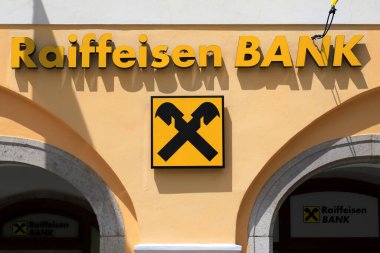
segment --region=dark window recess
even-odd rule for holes
[[[49,199],[28,199],[4,207],[0,209],[0,250],[79,250],[84,253],[93,253],[94,249],[99,249],[99,238],[97,235],[99,230],[95,214],[89,210],[65,201]],[[97,238],[97,241],[91,241],[92,238]],[[94,237],[94,229],[96,232]]]
[[[273,243],[273,248],[274,252],[283,253],[324,253],[328,252],[341,253],[376,253],[380,252],[380,238],[378,237],[367,238],[363,237],[357,238],[348,237],[342,238],[291,238],[291,231],[290,198],[300,194],[318,192],[342,192],[355,193],[377,198],[377,204],[379,207],[380,191],[380,186],[377,185],[355,180],[338,178],[327,178],[325,179],[312,179],[307,181],[296,189],[291,194],[284,202],[279,211],[278,217],[279,221],[279,241]],[[378,216],[380,222],[380,208],[378,208]]]

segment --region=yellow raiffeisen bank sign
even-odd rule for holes
[[[173,48],[168,55],[169,45],[158,45],[152,48],[151,55],[154,61],[148,61],[148,37],[143,34],[139,36],[140,45],[137,49],[124,45],[113,47],[112,42],[112,34],[108,33],[101,35],[98,41],[94,32],[84,35],[80,44],[76,35],[72,33],[68,38],[68,46],[45,46],[36,53],[36,42],[28,37],[12,37],[12,46],[11,67],[18,70],[23,64],[27,68],[35,68],[39,65],[48,69],[69,67],[67,68],[90,68],[91,55],[98,55],[97,68],[108,68],[107,55],[112,56],[112,63],[122,69],[128,69],[136,65],[141,68],[149,67],[159,69],[167,67],[172,61],[175,66],[182,68],[192,67],[196,62],[201,69],[210,66],[217,68],[222,67],[222,48],[217,45],[199,45],[198,55],[193,47],[183,44]],[[304,67],[307,54],[311,55],[318,67],[329,67],[328,59],[333,53],[333,68],[342,66],[343,56],[352,67],[360,67],[361,63],[352,50],[365,35],[355,35],[346,41],[345,35],[336,35],[335,40],[335,51],[329,50],[332,43],[331,35],[323,38],[321,49],[317,47],[309,36],[299,36],[297,58],[294,66],[287,41],[286,36],[276,36],[267,52],[262,57],[260,51],[260,39],[255,36],[240,36],[237,47],[235,62],[235,67],[268,67],[274,62],[280,62],[285,67]],[[67,61],[64,60],[67,54]]]
[[[151,158],[151,168],[222,168],[225,166],[224,161],[224,96],[167,96],[159,97],[155,96],[151,98]]]

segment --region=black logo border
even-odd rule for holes
[[[220,96],[151,96],[151,112],[150,116],[151,124],[151,137],[150,135],[151,143],[151,169],[220,169],[225,168],[225,127],[224,120],[225,122],[224,113],[224,96],[222,95]],[[222,150],[222,165],[220,166],[154,166],[153,161],[153,155],[154,157],[153,148],[153,100],[156,98],[221,98],[222,102]]]

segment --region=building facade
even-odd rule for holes
[[[0,227],[0,252],[138,252],[248,252],[252,253],[289,252],[358,252],[377,252],[380,247],[378,200],[380,144],[380,78],[378,74],[380,63],[380,20],[377,14],[380,4],[373,0],[363,6],[356,1],[341,0],[331,31],[323,40],[312,41],[311,36],[321,33],[330,7],[328,1],[272,1],[196,2],[68,1],[62,3],[39,0],[4,1],[0,16],[0,85]],[[212,117],[205,111],[196,119],[198,109],[210,101],[217,110]],[[166,158],[159,152],[175,138],[182,139]],[[165,115],[158,111],[165,102],[175,106]],[[173,114],[174,107],[183,115]]]

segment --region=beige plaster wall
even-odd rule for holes
[[[19,105],[13,101],[4,105],[9,110],[0,128],[0,134],[37,139],[51,143],[68,151],[90,165],[106,180],[120,200],[128,228],[127,233],[134,235],[130,248],[136,243],[234,243],[245,244],[249,214],[256,195],[269,176],[285,162],[306,148],[328,139],[351,135],[380,133],[379,122],[369,105],[360,107],[366,100],[353,98],[360,94],[377,94],[376,89],[380,83],[379,67],[380,63],[380,26],[335,26],[330,35],[345,35],[347,39],[356,34],[365,34],[361,43],[354,51],[363,64],[362,68],[352,68],[345,62],[341,68],[317,68],[310,58],[304,69],[284,68],[279,64],[274,64],[267,69],[253,68],[237,70],[234,66],[238,40],[240,35],[254,35],[260,37],[262,53],[266,53],[274,37],[278,35],[286,35],[292,56],[295,61],[299,36],[320,33],[321,26],[55,26],[43,25],[38,26],[0,26],[0,84],[7,90],[15,92],[31,101],[30,107],[36,106],[57,121],[54,125],[44,118],[35,117],[35,112],[24,109],[24,115],[29,117],[16,128],[11,127],[11,120]],[[104,33],[112,33],[115,45],[129,45],[137,49],[139,45],[138,35],[147,34],[150,47],[164,44],[169,46],[169,53],[176,45],[185,44],[193,46],[216,44],[222,48],[224,65],[221,69],[208,68],[200,71],[197,67],[180,69],[171,65],[164,70],[142,69],[137,68],[121,70],[110,65],[107,69],[36,69],[11,70],[11,37],[27,36],[33,38],[38,46],[37,50],[46,45],[69,45],[67,38],[72,32],[80,38],[91,31],[99,36]],[[225,107],[226,168],[221,170],[151,170],[150,165],[150,97],[154,95],[225,95]],[[345,124],[344,120],[350,117],[351,108],[338,111],[351,99],[356,100],[353,107],[357,110],[352,122]],[[326,128],[319,128],[320,119],[331,110],[338,113],[324,121]],[[86,156],[75,144],[79,139],[91,152]],[[62,135],[59,125],[70,128],[72,136]],[[40,132],[31,130],[30,122],[41,125]],[[339,123],[336,129],[329,126],[329,122],[335,120]],[[370,123],[356,126],[356,118]],[[310,129],[303,138],[298,138],[304,129]],[[98,156],[99,162],[95,162],[93,158]],[[373,95],[374,102],[380,97]]]

